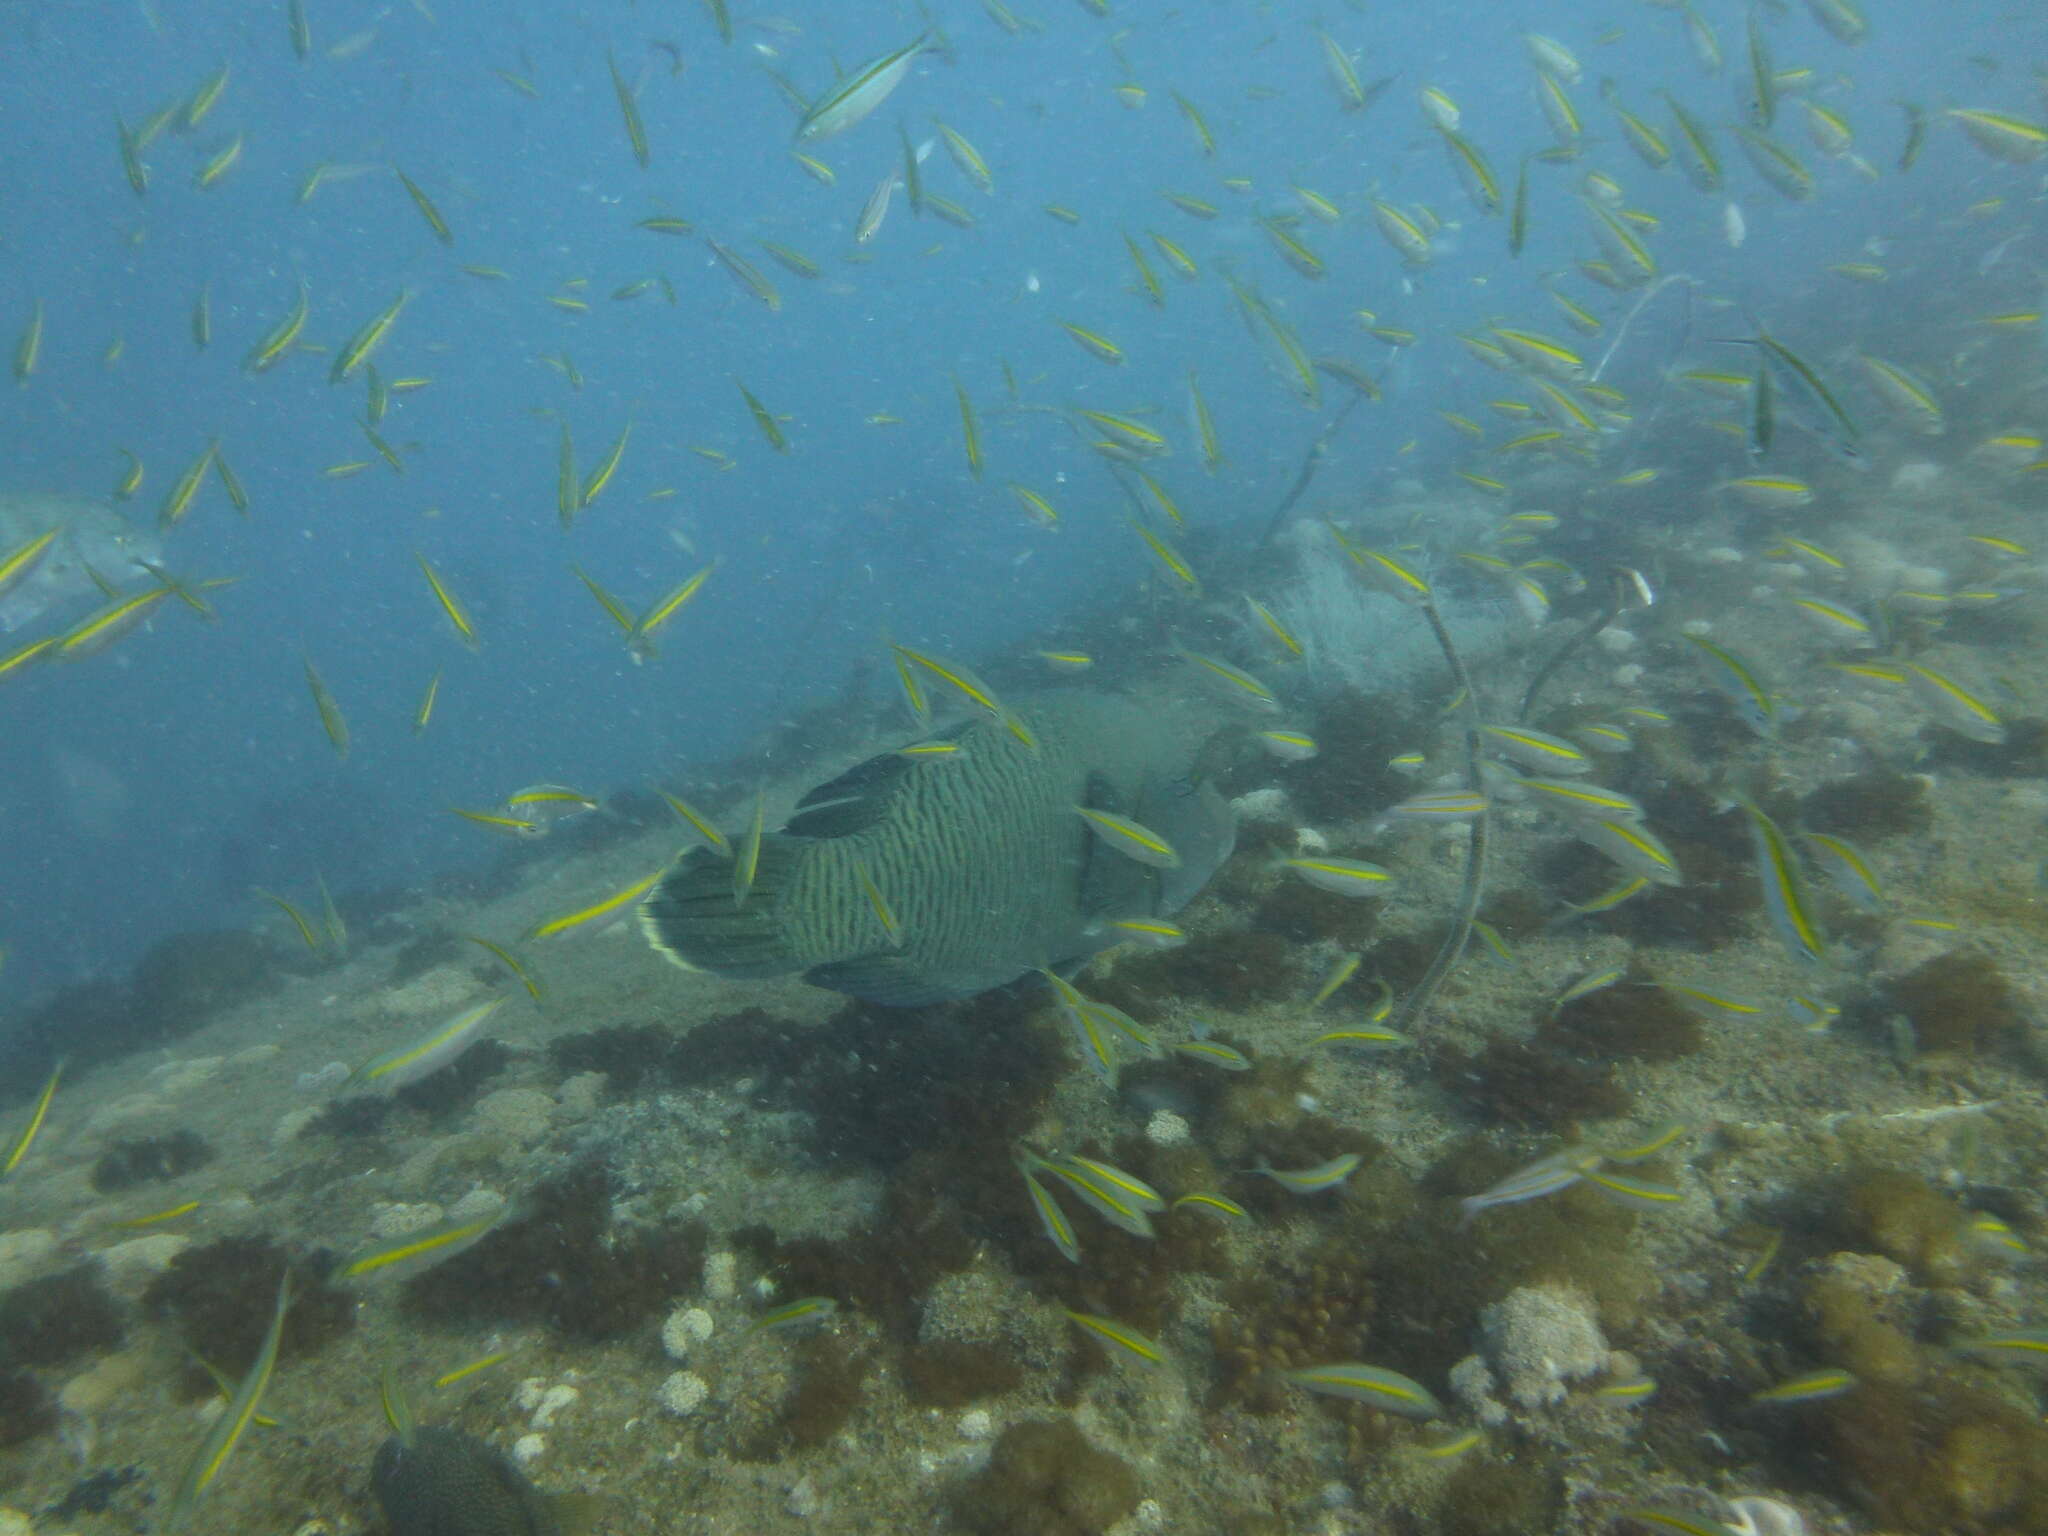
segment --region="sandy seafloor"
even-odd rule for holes
[[[379,1532],[368,1468],[382,1438],[378,1372],[389,1361],[421,1392],[421,1412],[516,1453],[538,1487],[603,1494],[605,1531],[1089,1531],[1091,1516],[1047,1494],[1041,1520],[999,1526],[973,1480],[1009,1425],[1064,1418],[1131,1473],[1116,1532],[1596,1531],[1635,1502],[1723,1516],[1715,1495],[1767,1494],[1799,1510],[1809,1531],[2020,1531],[2048,1502],[2039,1374],[1950,1353],[1954,1339],[2048,1322],[2042,1189],[2048,1172],[2048,926],[2039,871],[2047,806],[2041,599],[2030,596],[1923,639],[1927,658],[1998,683],[2017,742],[1985,749],[1932,725],[1899,695],[1826,672],[1827,649],[1767,594],[1816,582],[1765,556],[1767,519],[1723,518],[1654,551],[1667,602],[1565,671],[1545,707],[1594,717],[1632,701],[1675,711],[1682,726],[1602,776],[1636,792],[1661,776],[1708,784],[1770,762],[1771,786],[1792,797],[1881,768],[1922,776],[1926,827],[1856,835],[1889,887],[1886,915],[1863,919],[1827,896],[1840,970],[1802,970],[1771,935],[1740,852],[1701,902],[1736,907],[1732,942],[1708,950],[1597,918],[1511,933],[1514,964],[1468,953],[1407,1051],[1355,1057],[1307,1042],[1362,1017],[1376,963],[1312,1016],[1303,1003],[1344,944],[1306,941],[1238,1007],[1209,996],[1161,1000],[1147,1020],[1175,1039],[1197,1018],[1262,1063],[1268,1129],[1222,1124],[1224,1098],[1171,1122],[1068,1063],[1034,1128],[1039,1146],[1108,1149],[1187,1136],[1228,1150],[1302,1144],[1296,1119],[1369,1135],[1379,1149],[1336,1193],[1279,1200],[1261,1177],[1224,1165],[1216,1186],[1251,1205],[1160,1298],[1158,1369],[1102,1360],[1060,1314],[1069,1301],[986,1242],[919,1302],[921,1336],[993,1343],[1024,1368],[1009,1389],[957,1407],[913,1402],[884,1322],[849,1304],[815,1334],[749,1334],[775,1287],[729,1234],[765,1222],[783,1244],[867,1228],[902,1169],[820,1157],[796,1112],[750,1077],[631,1090],[552,1064],[550,1039],[620,1024],[692,1025],[758,1007],[801,1037],[844,1003],[795,982],[734,984],[674,970],[627,923],[526,947],[550,987],[544,1007],[513,990],[488,1028],[513,1056],[442,1117],[398,1109],[369,1137],[299,1134],[326,1100],[300,1080],[397,1043],[504,984],[484,956],[456,955],[394,986],[394,946],[364,947],[154,1054],[113,1062],[59,1095],[45,1134],[0,1196],[0,1281],[10,1287],[96,1254],[126,1312],[125,1342],[40,1373],[65,1402],[64,1429],[0,1452],[0,1504],[35,1515],[96,1470],[141,1468],[101,1511],[37,1518],[34,1530],[88,1535],[156,1529],[210,1409],[183,1396],[176,1336],[134,1303],[178,1249],[245,1232],[342,1253],[491,1190],[513,1199],[577,1159],[608,1159],[617,1227],[694,1218],[708,1230],[702,1267],[620,1336],[592,1344],[536,1322],[442,1324],[400,1312],[397,1284],[361,1288],[355,1328],[281,1364],[263,1406],[279,1425],[252,1431],[204,1502],[194,1528],[227,1532]],[[1759,1013],[1715,1017],[1666,1059],[1615,1052],[1616,1120],[1534,1108],[1512,1123],[1462,1052],[1537,1034],[1570,979],[1633,958],[1636,973],[1761,1000]],[[1217,1352],[1247,1297],[1307,1308],[1308,1267],[1343,1260],[1377,1296],[1344,1357],[1413,1370],[1484,1443],[1453,1460],[1423,1453],[1438,1431],[1293,1390],[1254,1390]],[[1368,831],[1375,804],[1348,821],[1255,795],[1238,860],[1186,916],[1191,949],[1253,924],[1277,885],[1267,851],[1309,826],[1333,849],[1375,856],[1402,876],[1375,937],[1436,936],[1458,888],[1462,830]],[[1456,1199],[1570,1139],[1611,1144],[1675,1117],[1692,1132],[1642,1171],[1683,1191],[1672,1209],[1625,1211],[1585,1188],[1457,1223]],[[666,830],[602,852],[542,860],[495,902],[408,913],[414,931],[512,935],[644,876],[676,851]],[[1975,503],[1936,529],[1924,497],[1899,494],[1858,523],[1800,527],[1862,561],[1944,564],[1961,584]],[[1761,657],[1805,714],[1760,746],[1708,690],[1676,627],[1694,618]],[[1938,1051],[1902,1022],[1900,979],[1949,952],[1984,959],[2011,989],[1997,1020],[1964,1023]],[[852,1412],[819,1444],[737,1455],[735,1426],[768,1418],[823,1351],[867,1361]],[[218,1156],[172,1181],[96,1194],[88,1174],[115,1139],[194,1130]],[[1512,805],[1495,818],[1494,892],[1537,891],[1553,914],[1559,825]],[[1748,1395],[1802,1371],[1852,1364],[1863,1384],[1839,1399],[1757,1408]],[[1437,1289],[1463,1298],[1425,1343],[1405,1336],[1398,1302]],[[1833,1028],[1809,1032],[1782,1010],[1802,990],[1845,1003]],[[1003,1013],[1043,1051],[1067,1051],[1047,1004]],[[1126,1248],[1072,1200],[1084,1268]],[[1446,733],[1374,743],[1381,756],[1426,743],[1434,773],[1456,764]],[[438,1394],[431,1377],[496,1349],[509,1360]],[[198,1199],[189,1217],[131,1233],[116,1222]],[[1489,657],[1480,673],[1504,702],[1525,674]],[[1894,1468],[1895,1489],[1843,1454],[1853,1441]],[[1547,1257],[1566,1231],[1591,1233],[1592,1257]],[[1004,1219],[1036,1243],[1019,1179]],[[1649,1397],[1601,1395],[1640,1372],[1658,1383]],[[1081,973],[1087,990],[1123,968],[1115,955]],[[1969,1228],[1986,1213],[2009,1226],[2012,1244]],[[1456,1377],[1412,1363],[1473,1357]]]

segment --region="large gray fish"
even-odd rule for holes
[[[585,1495],[547,1495],[534,1488],[505,1457],[486,1444],[450,1427],[412,1427],[387,1439],[376,1454],[371,1477],[374,1492],[394,1536],[567,1536],[589,1529],[598,1512],[596,1501]]]
[[[999,719],[981,717],[943,733],[959,750],[934,757],[883,753],[805,794],[787,825],[762,838],[758,869],[744,903],[736,904],[732,862],[705,848],[686,853],[643,905],[641,923],[653,946],[681,966],[742,980],[798,973],[815,985],[890,1005],[918,1005],[985,992],[1035,969],[1073,963],[1116,941],[1102,921],[1175,912],[1192,899],[1233,850],[1234,817],[1205,772],[1205,755],[1225,723],[1216,708],[1178,695],[1131,697],[1072,690],[1043,693],[1011,711],[1036,741],[1028,746]],[[1163,837],[1180,857],[1172,869],[1139,863],[1095,836],[1077,806],[1124,816]]]
[[[160,562],[162,548],[156,534],[129,522],[107,504],[91,498],[34,493],[0,494],[0,559],[57,525],[64,529],[20,583],[0,597],[0,631],[11,632],[49,613],[104,600],[93,572],[117,586],[132,586],[140,561]]]

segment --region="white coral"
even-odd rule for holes
[[[1519,1287],[1501,1301],[1484,1308],[1481,1314],[1481,1330],[1486,1356],[1513,1401],[1526,1412],[1560,1401],[1566,1394],[1565,1382],[1605,1372],[1611,1355],[1594,1313],[1592,1299],[1577,1289],[1555,1286]]]
[[[709,1386],[702,1377],[692,1372],[678,1370],[664,1380],[657,1392],[658,1403],[669,1413],[680,1417],[692,1414],[700,1408],[708,1396]]]
[[[1146,1133],[1147,1139],[1156,1145],[1163,1147],[1185,1145],[1191,1139],[1191,1128],[1185,1118],[1169,1109],[1161,1108],[1154,1112],[1147,1124]]]
[[[665,1320],[662,1331],[663,1350],[674,1360],[685,1359],[694,1345],[710,1337],[715,1327],[712,1315],[701,1307],[677,1308]]]
[[[715,1300],[731,1300],[737,1295],[737,1255],[731,1251],[719,1250],[707,1255],[703,1267],[702,1282],[705,1295]]]
[[[1267,786],[1247,792],[1231,801],[1232,809],[1240,823],[1280,823],[1290,819],[1292,813],[1290,797],[1285,789],[1278,786]]]

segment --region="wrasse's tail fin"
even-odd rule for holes
[[[734,979],[758,979],[788,974],[803,967],[781,911],[782,898],[801,863],[805,846],[772,839],[763,839],[755,876],[744,903],[735,904],[732,861],[703,848],[691,850],[666,874],[640,908],[640,925],[651,946],[685,970],[706,971]]]

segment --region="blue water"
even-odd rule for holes
[[[1676,14],[1640,5],[1121,4],[1106,23],[1072,0],[1022,0],[1037,33],[1007,36],[977,3],[932,4],[947,40],[869,121],[811,150],[839,175],[821,187],[789,155],[794,116],[763,65],[811,93],[927,25],[909,5],[781,4],[775,31],[742,2],[728,48],[701,6],[309,4],[313,56],[294,58],[281,6],[108,4],[0,8],[0,330],[47,309],[41,363],[0,416],[0,490],[105,494],[128,447],[149,467],[130,515],[148,521],[174,476],[217,436],[252,497],[244,520],[210,481],[167,552],[185,578],[235,577],[210,627],[175,606],[101,658],[13,678],[0,694],[0,1009],[71,976],[116,974],[165,932],[257,921],[247,888],[411,884],[496,854],[490,836],[446,814],[548,778],[603,792],[646,782],[697,793],[689,765],[727,759],[804,699],[828,696],[889,635],[971,659],[1056,641],[1070,616],[1119,606],[1154,569],[1101,462],[1056,415],[1005,410],[1007,362],[1030,404],[1150,412],[1177,449],[1156,471],[1205,535],[1252,542],[1343,388],[1304,410],[1247,333],[1219,269],[1256,285],[1316,351],[1388,368],[1354,311],[1423,335],[1338,439],[1303,513],[1365,505],[1403,477],[1438,485],[1471,456],[1439,411],[1476,413],[1501,384],[1463,354],[1454,332],[1507,317],[1566,335],[1542,288],[1550,278],[1612,321],[1631,303],[1569,274],[1592,245],[1574,194],[1588,163],[1608,169],[1661,224],[1653,249],[1730,306],[1656,300],[1610,375],[1647,411],[1681,341],[1742,332],[1745,305],[1823,353],[1861,343],[1936,362],[1967,315],[2039,302],[2029,263],[2046,261],[2035,169],[1999,164],[1939,126],[1911,175],[1896,176],[1901,96],[2042,115],[2027,63],[2048,56],[2048,17],[2013,4],[1870,4],[1871,39],[1845,49],[1796,6],[1765,18],[1779,67],[1813,66],[1813,94],[1851,116],[1874,184],[1811,151],[1793,100],[1778,129],[1823,179],[1819,198],[1793,205],[1762,185],[1722,131],[1727,193],[1710,197],[1633,159],[1597,94],[1601,76],[1661,130],[1665,86],[1719,131],[1736,118],[1745,7],[1700,0],[1727,57],[1720,79],[1699,71]],[[1575,97],[1596,146],[1579,166],[1532,165],[1532,233],[1519,261],[1466,199],[1414,99],[1425,83],[1447,90],[1508,190],[1522,153],[1547,143],[1519,33],[1560,36],[1586,64]],[[935,148],[923,174],[981,221],[967,232],[897,206],[856,265],[851,229],[865,197],[939,116],[987,156],[996,191],[985,197]],[[362,438],[363,379],[329,385],[331,352],[402,289],[414,295],[375,363],[433,383],[396,399],[381,431],[407,462],[394,476]],[[570,571],[574,561],[638,609],[714,558],[719,569],[642,667]],[[124,182],[113,129],[187,95],[225,60],[232,80],[199,130],[152,143],[145,198]],[[1294,208],[1290,179],[1335,199],[1345,220],[1297,227],[1330,269],[1314,282],[1285,266],[1251,218]],[[634,432],[615,481],[565,536],[554,506],[560,420],[586,473],[628,421]],[[1408,274],[1370,225],[1371,197],[1429,205],[1453,225],[1428,271]],[[690,240],[634,227],[672,213],[755,259],[784,298],[773,314]],[[1338,111],[1316,25],[1396,82],[1366,115]],[[257,377],[241,361],[305,281],[308,351]],[[477,616],[481,650],[457,645],[413,562],[428,557]],[[1192,367],[1223,431],[1228,466],[1206,478],[1185,415]],[[310,657],[349,715],[354,749],[338,762],[303,686]],[[653,164],[634,164],[606,68],[607,49],[638,88]],[[1887,287],[1857,290],[1821,270],[1886,241]],[[385,163],[405,168],[453,225],[453,249],[437,244]],[[979,406],[987,469],[968,473],[952,379]],[[1157,311],[1136,290],[1120,232],[1139,238],[1168,292]],[[788,454],[768,450],[733,380],[787,418]],[[1005,486],[1018,480],[1060,507],[1057,534],[1029,526]],[[1110,335],[1127,355],[1114,369],[1076,348],[1058,318]],[[213,189],[194,188],[196,166],[238,132],[243,160]],[[782,271],[753,241],[789,243],[826,269],[815,283]],[[1144,239],[1159,229],[1203,266],[1184,284]],[[293,200],[318,162],[381,167]],[[1220,145],[1206,161],[1171,91],[1201,107]],[[412,711],[433,673],[446,673],[433,725],[415,739]],[[1203,224],[1165,203],[1162,187],[1209,198],[1223,215]],[[195,347],[190,312],[203,284],[211,297],[213,344]],[[2007,197],[1997,231],[1961,219],[1967,202]],[[661,273],[676,290],[614,303],[618,286]],[[576,393],[540,356],[567,352],[585,381]],[[2021,239],[1991,272],[1970,271],[2003,233]],[[1748,222],[1739,251],[1721,235],[1729,199]],[[373,468],[336,481],[323,468],[363,457]],[[540,98],[513,91],[491,69],[529,76]],[[1134,111],[1112,89],[1130,80],[1150,93]],[[326,51],[374,28],[354,58]],[[737,460],[720,473],[691,444]]]

